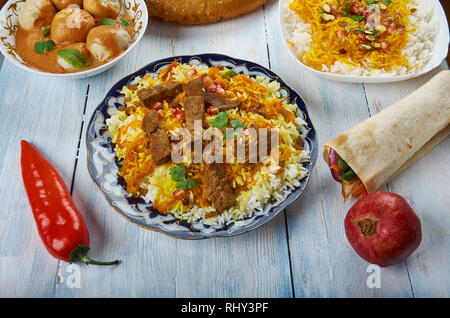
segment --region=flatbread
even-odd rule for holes
[[[165,22],[175,23],[187,25],[206,24],[232,18],[253,11],[267,2],[267,0],[250,0],[246,1],[238,0],[145,0],[150,17],[157,18]]]
[[[324,145],[323,159],[327,162],[330,148],[334,149],[345,162],[352,168],[363,183],[368,193],[372,193],[418,159],[450,134],[450,71],[446,70],[439,73],[428,82],[410,95],[350,129]],[[342,182],[344,199],[348,198],[352,184]]]

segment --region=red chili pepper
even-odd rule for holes
[[[90,259],[86,255],[89,250],[89,233],[83,218],[74,203],[70,193],[65,184],[62,178],[57,171],[31,144],[24,140],[21,140],[21,164],[23,181],[37,226],[39,234],[46,248],[51,255],[60,260],[68,262],[72,262],[81,261],[87,264],[104,265],[113,265],[121,263],[117,260],[112,262],[102,262]]]

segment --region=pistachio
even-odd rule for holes
[[[387,28],[383,25],[379,25],[375,27],[375,30],[381,33],[382,33],[386,32]]]
[[[327,13],[323,14],[323,19],[326,21],[331,21],[335,20],[335,16],[330,14],[325,14]]]
[[[387,8],[387,6],[385,4],[381,3],[380,2],[379,6],[381,10],[386,10]]]
[[[380,48],[382,46],[377,42],[373,42],[371,43],[372,47],[376,48]]]
[[[324,4],[323,7],[324,11],[328,13],[332,12],[331,11],[331,7],[327,4]]]
[[[372,49],[372,47],[370,45],[362,44],[361,43],[360,47],[362,50],[371,51]]]
[[[371,35],[367,35],[366,38],[366,39],[370,41],[374,41],[375,40],[375,36]]]

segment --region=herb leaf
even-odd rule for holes
[[[185,179],[185,169],[184,165],[178,165],[180,166],[175,166],[171,167],[169,173],[171,176],[173,181],[178,182],[184,181]]]
[[[361,22],[361,21],[365,20],[364,16],[354,15],[352,15],[351,18],[355,21]]]
[[[44,38],[48,35],[50,34],[50,27],[47,28],[43,27],[41,28],[42,32],[42,37]]]
[[[223,74],[222,77],[225,78],[231,76],[235,76],[239,74],[233,70],[229,70]]]
[[[350,167],[349,170],[343,173],[342,175],[342,179],[346,181],[350,181],[351,180],[356,176],[356,174]]]
[[[39,54],[46,52],[44,51],[49,52],[53,50],[55,46],[55,44],[53,41],[49,40],[49,41],[40,42],[36,42],[34,45],[34,47],[35,51]]]
[[[196,186],[197,185],[197,181],[193,179],[189,178],[186,180],[187,186],[188,188],[192,188]]]
[[[79,51],[75,49],[62,49],[57,52],[57,54],[67,62],[73,66],[77,68],[82,68],[88,66],[90,66],[90,63],[83,54]]]
[[[228,122],[228,113],[226,112],[219,112],[214,119],[210,122],[210,126],[215,127],[220,129],[226,127]]]
[[[120,23],[122,27],[123,26],[125,27],[128,26],[130,24],[128,20],[126,19],[121,19]]]
[[[197,185],[197,181],[193,179],[190,178],[186,179],[185,176],[186,170],[185,172],[185,167],[184,165],[180,165],[178,166],[174,166],[170,168],[169,172],[170,176],[171,174],[172,180],[176,182],[176,188],[179,189],[189,189],[194,187]]]
[[[113,20],[109,19],[104,19],[100,21],[100,24],[105,25],[115,26],[116,24]]]
[[[244,128],[245,126],[243,122],[241,120],[235,119],[230,121],[230,125],[234,128]]]

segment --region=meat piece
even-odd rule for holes
[[[142,122],[142,128],[147,135],[149,136],[152,132],[156,131],[159,125],[159,120],[157,111],[156,111],[152,109],[147,112]]]
[[[295,141],[294,148],[298,150],[299,150],[303,149],[304,141],[302,136],[301,135],[297,137]]]
[[[295,122],[295,117],[293,112],[283,107],[282,106],[280,113],[285,119],[286,121],[291,122]]]
[[[151,108],[155,102],[162,100],[163,98],[167,98],[174,97],[181,93],[183,89],[182,83],[178,82],[172,82],[170,83],[165,83],[151,87],[139,90],[137,94],[141,102],[147,107]]]
[[[171,152],[169,139],[165,131],[159,128],[154,132],[150,134],[150,149],[153,159],[156,163],[158,165],[165,163],[169,161]]]
[[[186,96],[203,96],[205,93],[205,85],[202,79],[195,79],[188,82],[185,87]]]
[[[266,117],[267,113],[265,108],[261,103],[257,102],[256,103],[252,105],[251,110],[256,113],[262,115],[260,116]]]
[[[237,203],[236,198],[228,181],[226,177],[225,170],[225,164],[221,163],[216,163],[206,164],[205,162],[205,182],[208,195],[212,201],[216,210],[222,213],[226,209],[233,206]]]
[[[197,120],[202,120],[203,118],[203,113],[205,112],[204,97],[202,96],[190,96],[184,98],[184,108],[186,116],[186,126],[189,130],[193,130],[194,126],[194,121]]]
[[[169,107],[174,108],[175,108],[180,105],[181,97],[183,95],[178,94],[180,95],[178,95],[173,99],[169,102]]]
[[[207,91],[205,94],[205,101],[207,104],[215,106],[219,108],[219,111],[224,111],[232,109],[239,106],[241,103],[241,101],[237,99],[231,100],[226,99],[218,95]]]

